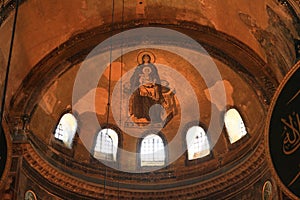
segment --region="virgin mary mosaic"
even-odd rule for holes
[[[132,95],[130,99],[130,109],[129,111],[133,121],[136,122],[147,122],[158,123],[162,121],[161,116],[163,109],[160,105],[164,104],[165,100],[162,94],[161,81],[157,69],[155,65],[151,63],[151,58],[149,54],[143,54],[142,57],[142,61],[136,68],[130,80],[130,86]]]

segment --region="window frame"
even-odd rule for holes
[[[228,106],[224,112],[223,116],[224,130],[226,141],[229,150],[234,149],[243,144],[250,138],[250,136],[246,121],[244,120],[245,118],[243,114],[242,113],[238,108],[231,106],[229,108]],[[246,134],[241,137],[241,138],[236,141],[232,143],[231,144],[229,133],[226,126],[225,122],[225,118],[226,114],[230,109],[233,109],[237,111],[244,125],[246,132]]]
[[[105,163],[109,163],[109,165],[118,165],[118,164],[120,160],[120,152],[118,149],[121,148],[122,148],[122,140],[123,142],[121,130],[117,127],[111,124],[106,124],[108,125],[102,125],[100,129],[95,133],[93,138],[94,138],[90,155],[90,161],[93,163],[100,163],[98,162]],[[114,131],[117,134],[118,138],[118,145],[117,149],[116,154],[116,160],[109,160],[99,159],[94,157],[95,148],[97,143],[98,134],[99,134],[102,129],[110,129]]]
[[[77,145],[78,137],[78,123],[79,125],[77,114],[72,112],[72,109],[70,108],[63,111],[56,120],[56,123],[52,131],[51,138],[51,147],[58,151],[67,155],[71,157],[73,157],[74,153],[74,150]],[[56,130],[62,118],[65,114],[72,114],[76,121],[77,125],[76,130],[72,139],[72,143],[71,148],[65,145],[63,141],[55,137]]]
[[[168,144],[166,137],[164,135],[161,131],[155,131],[151,130],[143,133],[141,138],[138,139],[137,146],[137,156],[136,161],[137,159],[137,165],[136,163],[137,168],[141,170],[154,169],[164,169],[168,168],[169,153]],[[158,166],[142,166],[141,163],[141,149],[143,140],[148,136],[153,134],[158,136],[161,138],[164,145],[164,150],[165,156],[164,165]]]
[[[182,138],[183,143],[183,147],[185,150],[185,165],[187,166],[192,165],[196,165],[205,162],[214,158],[213,149],[211,146],[211,140],[210,135],[207,131],[207,129],[203,122],[193,121],[186,124],[183,130]],[[187,142],[186,138],[188,130],[194,126],[198,126],[201,127],[204,131],[207,137],[208,142],[210,150],[210,152],[208,155],[198,158],[190,160],[189,161],[188,154],[188,149]]]

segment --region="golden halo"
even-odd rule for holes
[[[149,55],[150,57],[150,63],[155,63],[156,58],[155,57],[153,53],[149,51],[142,51],[138,53],[137,60],[138,64],[141,65],[143,63],[142,58],[144,55]]]

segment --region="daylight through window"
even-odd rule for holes
[[[106,129],[102,129],[98,134],[96,140],[96,142],[94,150],[94,157],[98,159],[112,161],[116,161],[117,157],[118,141],[118,135],[113,129],[107,128]]]
[[[54,137],[64,143],[66,147],[71,148],[72,148],[73,139],[75,135],[77,128],[77,121],[75,117],[70,113],[67,113],[63,115],[58,124],[56,128]]]
[[[150,134],[143,139],[141,145],[141,155],[140,153],[141,159],[141,166],[163,166],[165,163],[165,153],[164,144],[162,138],[159,136],[154,134]]]
[[[199,158],[206,156],[210,154],[210,148],[208,138],[203,128],[199,126],[194,126],[190,128],[189,128],[186,135],[186,139],[188,151],[188,159],[191,160]]]

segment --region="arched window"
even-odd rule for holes
[[[188,159],[191,160],[204,157],[210,154],[210,147],[209,143],[208,138],[203,128],[199,126],[192,126],[192,127],[188,129],[186,136],[186,140],[188,151]]]
[[[247,132],[243,121],[239,113],[236,109],[232,108],[234,109],[230,109],[226,112],[224,120],[225,121],[225,125],[229,138],[231,144],[235,143],[237,141],[247,134]]]
[[[165,160],[166,156],[165,154],[164,143],[161,137],[157,135],[153,134],[150,134],[143,139],[141,143],[141,149],[140,154],[141,162],[141,166],[162,166],[165,164]]]
[[[77,121],[75,117],[70,113],[65,113],[61,118],[56,128],[54,137],[64,143],[66,147],[71,148],[72,148],[73,139],[75,135],[77,128]]]
[[[102,129],[98,134],[96,139],[96,143],[94,149],[94,155],[93,153],[94,158],[104,160],[112,161],[116,161],[117,159],[118,139],[118,135],[114,130],[109,128],[104,128],[106,129]]]

